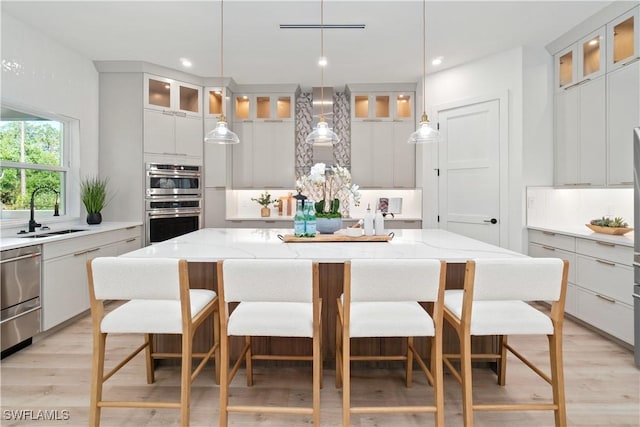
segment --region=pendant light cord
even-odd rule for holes
[[[324,57],[324,36],[323,38],[324,32],[324,21],[323,16],[324,18],[323,0],[321,0],[321,23],[320,27],[321,43],[320,42],[321,50],[321,54],[320,58],[323,59]],[[324,72],[324,65],[321,65],[321,98],[320,102],[321,108],[321,120],[324,120],[324,108],[323,110],[324,102],[324,90],[323,92],[324,86],[323,80]]]
[[[423,59],[423,100],[423,114],[427,115],[426,114],[426,0],[423,0]]]
[[[221,4],[220,11],[221,9],[220,18],[220,40],[221,46],[220,73],[220,77],[223,78],[224,74],[223,75],[224,63],[224,57],[223,53],[224,45],[224,33],[223,29],[224,23],[223,15],[224,17],[223,4],[224,2],[225,1],[221,0]]]

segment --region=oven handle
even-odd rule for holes
[[[147,170],[147,176],[150,177],[191,177],[198,178],[201,176],[201,172],[187,171],[167,171]]]
[[[191,216],[199,216],[202,212],[199,210],[178,210],[171,212],[160,212],[148,211],[148,216],[150,219],[157,218],[168,218],[172,217]]]

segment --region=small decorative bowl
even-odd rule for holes
[[[363,229],[361,228],[347,227],[346,230],[346,235],[350,237],[358,237],[362,236]]]

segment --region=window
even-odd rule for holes
[[[63,121],[23,112],[3,107],[0,112],[0,218],[3,222],[7,220],[28,218],[31,199],[35,190],[34,205],[36,216],[50,216],[54,214],[55,206],[59,204],[59,214],[64,215],[66,211],[65,194],[65,186],[68,170],[65,166],[66,128]]]

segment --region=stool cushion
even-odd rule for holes
[[[470,330],[471,335],[515,335],[538,334],[550,335],[554,333],[554,329],[551,319],[546,315],[523,301],[473,301]],[[444,306],[461,319],[463,296],[463,290],[445,290]]]
[[[313,337],[313,304],[301,302],[241,302],[229,316],[227,331],[228,336],[268,336],[291,337]]]
[[[155,333],[182,334],[181,304],[179,300],[131,300],[105,315],[101,323],[101,332],[106,333]],[[190,290],[190,305],[192,318],[196,316],[205,306],[215,299],[217,295],[214,291],[201,289]]]
[[[351,337],[399,337],[422,336],[434,336],[435,332],[434,321],[418,302],[393,302],[352,302],[350,310],[350,329],[349,333]]]

